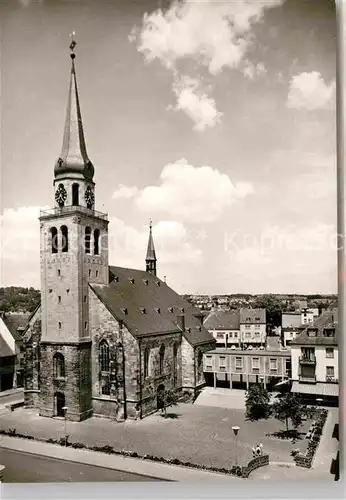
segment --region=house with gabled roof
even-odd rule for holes
[[[338,377],[338,308],[332,307],[319,316],[313,323],[305,328],[290,344],[291,350],[292,376],[292,387],[291,391],[306,400],[316,403],[316,400],[320,400],[327,404],[337,404],[339,392]]]
[[[30,318],[24,334],[25,344],[25,405],[38,408],[40,415],[48,417],[64,417],[69,420],[81,421],[93,415],[120,420],[145,416],[162,407],[166,390],[172,390],[182,396],[194,397],[205,382],[203,370],[203,354],[216,346],[213,337],[203,326],[203,316],[199,309],[192,306],[157,276],[157,263],[151,222],[144,270],[108,266],[108,215],[95,210],[94,166],[88,157],[76,80],[74,42],[70,46],[72,59],[68,102],[62,149],[54,169],[54,207],[40,213],[41,304]]]

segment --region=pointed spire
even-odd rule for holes
[[[64,133],[62,149],[60,156],[55,166],[55,177],[65,176],[67,174],[79,174],[87,180],[91,181],[94,174],[94,168],[87,154],[83,128],[76,77],[75,64],[75,55],[74,50],[77,43],[74,38],[74,31],[71,36],[70,55],[72,61],[71,66],[70,83]]]
[[[152,221],[150,218],[149,225],[149,237],[147,249],[146,262],[146,272],[150,272],[156,276],[156,260],[157,262],[156,256],[153,238],[152,233]]]

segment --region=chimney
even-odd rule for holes
[[[183,314],[181,314],[177,316],[177,323],[179,328],[183,331],[185,331],[185,315]]]

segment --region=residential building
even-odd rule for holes
[[[319,316],[319,309],[317,308],[304,308],[300,310],[301,318],[301,324],[305,325],[308,324],[312,324],[315,319],[315,318]]]
[[[253,383],[260,383],[270,390],[280,381],[288,380],[291,375],[291,358],[289,350],[275,350],[258,349],[250,350],[217,348],[204,354],[203,362],[206,381],[208,385],[216,386],[221,385],[232,388],[247,388]]]
[[[338,345],[336,328],[338,324],[337,315],[337,309],[332,309],[326,311],[314,321],[314,323],[306,327],[303,331],[296,339],[291,342],[292,372],[292,392],[298,394],[304,399],[316,402],[316,399],[321,399],[326,403],[337,403],[339,390],[338,381]]]
[[[25,344],[25,405],[37,408],[41,416],[51,417],[57,416],[76,421],[83,420],[93,415],[120,420],[145,416],[162,407],[165,390],[173,390],[179,394],[195,395],[198,389],[204,385],[203,354],[215,346],[215,340],[203,326],[203,316],[200,310],[192,306],[157,276],[157,261],[151,224],[144,270],[132,269],[108,265],[108,215],[95,210],[94,166],[88,157],[76,80],[74,45],[72,42],[70,85],[62,150],[54,169],[54,207],[40,213],[41,303],[30,319],[24,334]]]
[[[290,343],[291,341],[295,339],[299,331],[299,328],[301,324],[301,314],[298,310],[294,312],[283,312],[281,316],[281,333],[282,345],[286,348]]]
[[[24,360],[24,356],[23,333],[30,317],[30,313],[0,312],[0,322],[2,322],[1,331],[7,331],[6,339],[12,336],[10,343],[12,349],[14,344],[15,357],[15,368],[13,380],[13,388],[19,387],[23,387]]]
[[[204,321],[204,326],[213,336],[216,341],[217,346],[227,347],[231,345],[240,346],[240,318],[239,311],[233,310],[225,311],[219,310],[210,312]]]
[[[257,308],[252,309],[250,308],[240,308],[240,335],[241,345],[245,348],[248,346],[264,346],[266,341],[266,310]]]

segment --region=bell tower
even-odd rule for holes
[[[108,215],[95,210],[95,198],[94,167],[87,154],[77,84],[75,64],[75,42],[73,34],[70,46],[71,67],[68,99],[61,154],[56,162],[54,170],[54,207],[40,213],[41,306],[40,382],[40,414],[46,416],[65,416],[71,420],[82,420],[92,415],[91,384],[91,337],[89,329],[89,283],[108,284],[109,280],[108,261]]]
[[[156,265],[157,261],[156,256],[154,244],[152,232],[152,222],[150,218],[149,225],[149,236],[147,249],[146,260],[146,272],[148,272],[156,276]]]

